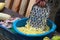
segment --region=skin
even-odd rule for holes
[[[37,4],[42,7],[44,7],[48,1],[49,0],[36,0],[36,4]]]

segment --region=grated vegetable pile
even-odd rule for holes
[[[42,28],[35,28],[29,25],[31,24],[28,23],[24,26],[26,27],[17,27],[18,31],[19,31],[25,34],[41,34],[49,31],[49,27],[47,25],[45,29],[45,30],[40,29]]]

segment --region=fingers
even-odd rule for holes
[[[49,0],[36,0],[36,3],[34,4],[40,5],[38,6],[44,7],[48,1]]]
[[[46,2],[44,1],[42,1],[38,4],[42,7],[44,7],[46,4]]]
[[[48,2],[48,0],[45,0],[45,2]]]

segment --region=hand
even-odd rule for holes
[[[36,4],[42,7],[44,7],[48,1],[49,0],[36,0]]]
[[[40,1],[42,2],[38,3],[39,6],[43,7],[47,4],[46,3],[45,1]]]

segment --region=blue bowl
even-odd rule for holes
[[[50,29],[49,31],[42,34],[35,34],[37,35],[31,34],[25,34],[19,31],[18,31],[17,27],[21,27],[26,25],[26,20],[27,22],[28,18],[22,18],[21,20],[17,20],[14,22],[13,23],[13,28],[18,35],[19,36],[23,39],[21,40],[43,40],[43,38],[47,36],[47,37],[51,38],[54,32],[55,32],[56,26],[53,21],[52,22],[49,18],[47,21],[47,25],[51,28]]]

